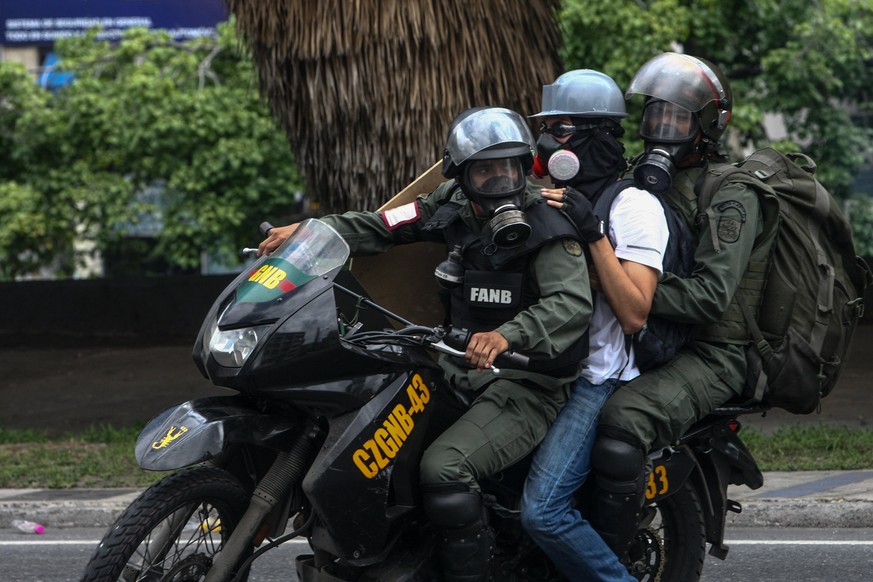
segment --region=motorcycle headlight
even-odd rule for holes
[[[272,325],[267,325],[222,331],[215,326],[210,340],[209,349],[212,356],[222,367],[241,367],[254,350],[261,338],[265,335]]]

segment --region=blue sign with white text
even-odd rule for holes
[[[59,38],[79,35],[96,26],[102,29],[97,39],[106,40],[119,40],[127,28],[142,27],[167,30],[173,38],[180,41],[214,35],[216,25],[228,19],[227,5],[220,0],[0,0],[0,45],[49,45]]]

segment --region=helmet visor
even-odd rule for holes
[[[530,155],[535,146],[532,135],[523,118],[515,112],[500,108],[489,108],[477,112],[465,118],[451,131],[446,145],[446,149],[452,160],[458,166],[470,159],[497,158],[521,155]]]
[[[525,188],[525,178],[524,171],[519,157],[508,158],[486,159],[470,161],[466,169],[465,184],[472,193],[489,198],[500,198],[514,195]]]
[[[698,133],[698,124],[695,114],[688,110],[666,101],[651,101],[645,108],[640,128],[640,135],[644,140],[665,143],[688,141]]]

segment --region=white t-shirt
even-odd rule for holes
[[[669,235],[666,219],[660,202],[649,192],[633,187],[628,187],[618,194],[611,207],[608,236],[619,260],[631,261],[657,269],[659,278],[663,270],[663,259]],[[582,376],[594,384],[601,384],[607,379],[620,377],[623,382],[638,377],[640,373],[634,361],[633,348],[628,355],[625,343],[625,336],[617,319],[602,293],[595,293],[593,312],[589,326],[589,355],[582,363]]]

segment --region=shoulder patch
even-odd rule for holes
[[[719,240],[728,243],[734,243],[739,239],[742,228],[742,222],[734,218],[720,217],[718,221],[718,229],[717,233]]]
[[[733,243],[739,240],[743,226],[746,220],[747,215],[744,207],[740,202],[733,200],[728,200],[715,207],[719,214],[718,220],[717,235],[720,240],[726,243]]]
[[[402,225],[418,221],[421,217],[418,205],[416,201],[394,208],[382,212],[382,218],[389,231],[394,230]]]
[[[562,239],[563,246],[566,252],[572,256],[578,257],[582,255],[582,248],[579,242],[575,240],[568,238]]]

